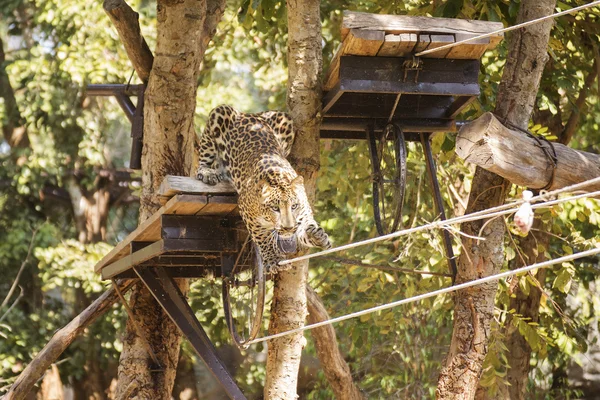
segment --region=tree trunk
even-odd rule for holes
[[[530,346],[515,326],[511,324],[506,328],[505,343],[507,347],[507,356],[509,364],[507,379],[510,385],[507,389],[511,400],[517,400],[525,399],[526,390],[529,377],[530,361],[532,350]],[[535,219],[533,226],[534,230],[529,233],[527,237],[519,239],[524,262],[519,257],[515,258],[513,269],[528,265],[545,261],[546,259],[543,251],[538,252],[538,246],[543,246],[547,250],[550,236],[544,233],[544,223],[539,219]],[[525,294],[519,284],[515,288],[514,296],[510,300],[509,310],[513,309],[524,318],[530,318],[529,322],[537,323],[539,319],[539,311],[542,292],[538,287],[531,287],[529,294]],[[539,269],[535,277],[543,288],[547,269]]]
[[[321,100],[321,89],[319,77],[322,69],[320,6],[319,0],[291,1],[287,1],[288,26],[288,64],[289,68],[288,91],[288,108],[293,119],[296,138],[289,158],[298,173],[303,176],[307,195],[311,204],[315,196],[316,176],[319,166],[319,135]],[[271,334],[303,326],[307,315],[306,292],[306,285],[308,262],[297,262],[291,268],[276,275],[269,330]],[[270,341],[268,345],[267,374],[264,395],[266,399],[297,399],[297,379],[302,350],[306,342],[303,334],[299,333]]]
[[[169,174],[189,176],[194,167],[195,149],[194,113],[196,101],[196,79],[203,54],[200,50],[206,7],[205,0],[183,0],[175,2],[167,0],[157,0],[157,38],[156,53],[145,94],[144,143],[142,158],[142,182],[143,188],[140,201],[140,221],[144,221],[159,208],[158,189],[165,175]],[[117,399],[131,399],[135,398],[163,400],[171,399],[179,354],[181,334],[144,286],[139,284],[134,290],[131,297],[131,308],[136,319],[157,356],[162,368],[157,371],[145,349],[142,341],[137,335],[132,322],[128,320],[119,367],[116,394]],[[180,280],[177,284],[185,295],[189,287],[188,280]]]
[[[439,377],[436,394],[439,399],[473,399],[476,393],[484,359],[488,350],[488,341],[493,314],[497,283],[487,283],[458,292],[455,296],[454,325],[450,350]],[[501,118],[520,128],[526,129],[535,101],[543,69],[548,57],[547,48],[552,21],[546,21],[513,32],[509,38],[509,52],[498,94],[495,113]],[[464,233],[472,235],[482,235],[486,240],[479,243],[474,239],[462,237],[463,250],[458,261],[457,283],[463,282],[498,273],[504,261],[503,245],[505,228],[503,219],[495,219],[480,233],[484,221],[476,221],[463,224],[461,228]],[[499,176],[477,167],[474,177],[466,213],[474,212],[499,205],[504,202],[509,183]],[[525,0],[521,2],[517,23],[552,14],[556,0]]]
[[[311,333],[314,340],[318,356],[327,379],[335,395],[336,399],[345,400],[361,400],[365,398],[358,387],[354,382],[351,373],[350,368],[343,357],[338,347],[335,331],[332,325],[325,326],[313,329]],[[307,285],[308,311],[308,323],[312,324],[328,320],[329,316],[318,295],[311,287]]]

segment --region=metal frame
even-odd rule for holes
[[[143,144],[144,104],[144,99],[145,85],[105,84],[91,84],[87,86],[87,96],[114,96],[132,125],[131,133],[132,141],[132,145],[130,159],[130,168],[135,169],[141,169],[141,157]],[[135,95],[138,99],[136,107],[130,98]]]
[[[371,124],[376,132],[382,131],[387,124],[393,120],[398,123],[407,135],[407,140],[420,140],[419,136],[410,133],[450,132],[456,130],[455,117],[480,94],[478,79],[480,64],[478,60],[434,59],[419,59],[419,68],[410,68],[415,59],[406,57],[377,57],[343,56],[340,58],[339,81],[335,87],[323,96],[323,121],[321,127],[321,138],[338,139],[366,139],[365,128]]]
[[[196,352],[200,357],[231,399],[241,400],[246,398],[237,385],[235,381],[217,355],[215,348],[193,312],[186,299],[164,267],[147,267],[133,266],[134,271],[166,313],[186,337]]]
[[[426,133],[421,133],[421,143],[425,154],[427,171],[429,176],[432,187],[434,202],[437,210],[438,216],[442,221],[447,219],[446,218],[444,207],[438,179],[437,178],[435,161],[432,153],[430,141],[430,134]],[[457,273],[457,269],[456,260],[453,251],[451,238],[449,233],[445,228],[442,232],[442,236],[447,259],[452,277],[452,282],[454,285]]]

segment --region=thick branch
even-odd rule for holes
[[[222,18],[225,8],[226,4],[226,0],[206,0],[206,14],[204,22],[201,42],[201,46],[200,53],[203,54],[206,50],[210,41],[213,37],[215,33],[218,24]]]
[[[495,173],[518,185],[533,188],[542,188],[550,181],[552,174],[552,167],[550,162],[536,140],[517,130],[507,129],[491,112],[486,114],[460,129],[456,143],[456,152],[458,156],[487,170]],[[594,178],[600,176],[600,155],[581,151],[577,151],[559,143],[553,143],[558,159],[553,181],[549,189],[557,189]],[[600,190],[600,184],[588,186],[585,190],[590,191]],[[549,143],[542,143],[543,146],[551,151]]]
[[[139,23],[139,15],[123,0],[104,0],[103,7],[113,23],[122,41],[128,56],[140,79],[145,83],[148,81],[154,58],[151,51],[141,33]]]
[[[317,351],[318,356],[328,381],[333,389],[336,399],[359,400],[365,398],[354,382],[351,373],[350,368],[344,359],[338,347],[335,331],[331,325],[313,329],[312,334]],[[329,316],[317,293],[311,287],[307,285],[306,289],[308,308],[308,312],[307,323],[312,324],[328,320]]]
[[[75,339],[84,333],[85,329],[99,317],[105,313],[119,299],[113,288],[110,288],[63,328],[56,332],[52,338],[47,344],[26,367],[21,373],[4,398],[4,400],[18,400],[25,399],[27,395],[38,380],[43,376],[46,371]],[[135,284],[133,280],[119,282],[119,287],[123,293],[130,289]]]

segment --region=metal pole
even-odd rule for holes
[[[430,141],[430,133],[421,133],[421,142],[426,159],[427,171],[429,175],[433,193],[434,201],[440,220],[445,221],[446,217],[444,208],[442,195],[441,195],[439,183],[437,179],[435,162],[433,158]],[[452,247],[452,243],[450,235],[447,230],[443,230],[442,235],[446,254],[452,275],[453,285],[456,279],[457,269],[456,262]]]

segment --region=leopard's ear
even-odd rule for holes
[[[269,183],[263,179],[261,179],[258,183],[259,190],[260,190],[261,199],[264,203],[269,196],[272,192],[273,189]]]
[[[292,187],[304,186],[303,185],[304,181],[302,176],[298,175],[297,177],[293,179],[291,183]]]

